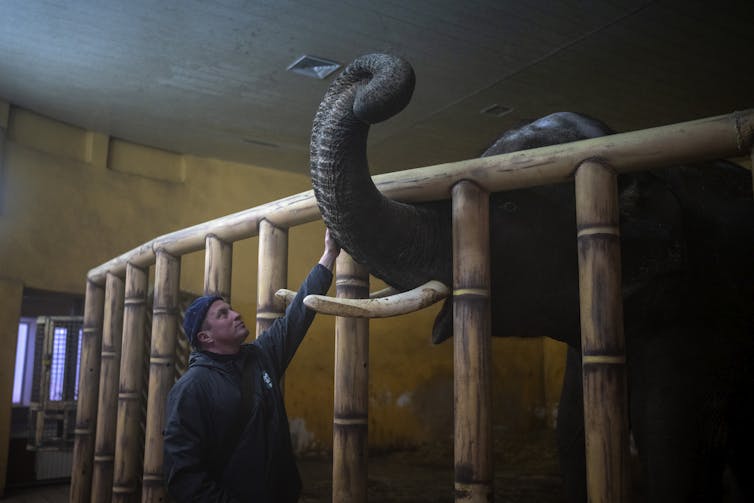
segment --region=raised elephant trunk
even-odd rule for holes
[[[311,141],[311,174],[313,187],[323,219],[340,245],[357,261],[369,265],[371,273],[399,289],[410,289],[433,279],[450,284],[450,216],[446,205],[428,205],[416,206],[395,202],[384,197],[376,188],[370,176],[366,153],[367,137],[370,125],[387,119],[401,111],[409,103],[415,83],[413,70],[405,61],[393,56],[374,54],[358,58],[333,82],[322,101],[314,120]]]

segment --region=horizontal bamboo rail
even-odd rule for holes
[[[405,202],[412,202],[448,199],[453,185],[464,179],[471,180],[488,192],[493,192],[563,182],[572,179],[575,167],[588,158],[598,158],[607,163],[618,173],[655,168],[687,162],[697,162],[710,159],[748,156],[754,144],[754,109],[719,116],[565,144],[390,173],[373,177],[377,187],[386,197]],[[277,227],[288,228],[320,219],[313,191],[307,191],[295,195],[160,236],[89,271],[87,280],[103,286],[107,272],[124,277],[127,262],[142,268],[155,264],[155,250],[162,249],[175,257],[204,249],[206,236],[211,234],[228,243],[256,236],[260,220],[265,219]]]

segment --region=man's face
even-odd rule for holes
[[[205,319],[205,327],[199,332],[199,337],[202,342],[203,347],[211,351],[222,354],[235,353],[248,335],[249,331],[242,320],[240,314],[231,309],[230,305],[222,300],[217,300],[210,306]]]

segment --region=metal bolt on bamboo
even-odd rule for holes
[[[578,167],[575,177],[582,353],[588,500],[592,502],[614,503],[627,501],[627,478],[628,426],[625,351],[622,311],[618,199],[616,175],[610,167],[588,160]]]
[[[139,483],[142,459],[139,458],[143,445],[141,426],[143,420],[142,405],[142,386],[144,375],[146,320],[147,271],[128,263],[126,270],[124,315],[123,320],[123,336],[116,433],[112,494],[112,501],[116,503],[135,503],[139,497]]]
[[[471,182],[462,180],[452,188],[453,235],[453,299],[455,436],[454,440],[455,472],[455,502],[488,502],[493,500],[493,490],[491,360],[490,281],[489,233],[489,194]]]
[[[117,415],[117,401],[123,327],[124,304],[124,283],[122,279],[109,273],[106,278],[104,320],[103,327],[99,397],[92,484],[92,501],[106,503],[111,501]]]
[[[104,305],[104,288],[87,280],[81,350],[79,385],[79,391],[76,415],[75,440],[73,455],[70,501],[74,503],[88,503],[90,499],[92,476],[92,461],[94,446],[94,429],[96,425],[100,364],[101,341]]]
[[[364,503],[367,498],[368,395],[369,327],[367,319],[336,317],[335,328],[334,407],[333,432],[333,503]],[[369,276],[365,267],[355,262],[345,251],[341,251],[336,263],[336,293],[339,298],[369,298]]]
[[[258,273],[256,322],[256,333],[257,337],[271,326],[275,319],[282,317],[285,311],[285,302],[275,296],[275,292],[287,285],[288,245],[288,229],[278,228],[265,219],[259,222]]]
[[[162,432],[164,424],[165,406],[167,395],[174,382],[175,376],[174,363],[179,313],[178,300],[180,273],[180,259],[169,254],[162,250],[158,250],[155,271],[155,283],[151,348],[147,405],[147,416],[145,437],[144,471],[143,478],[142,501],[149,503],[164,501],[166,497],[162,471],[163,457],[163,445]]]

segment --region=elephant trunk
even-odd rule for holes
[[[408,205],[387,199],[377,190],[370,176],[366,153],[369,125],[382,121],[400,112],[409,102],[414,88],[414,74],[409,64],[398,58],[386,55],[368,55],[357,59],[332,83],[315,116],[311,140],[311,175],[314,192],[325,223],[339,244],[357,261],[367,266],[372,274],[397,288],[405,290],[434,279],[450,284],[451,273],[450,216],[447,204]]]

